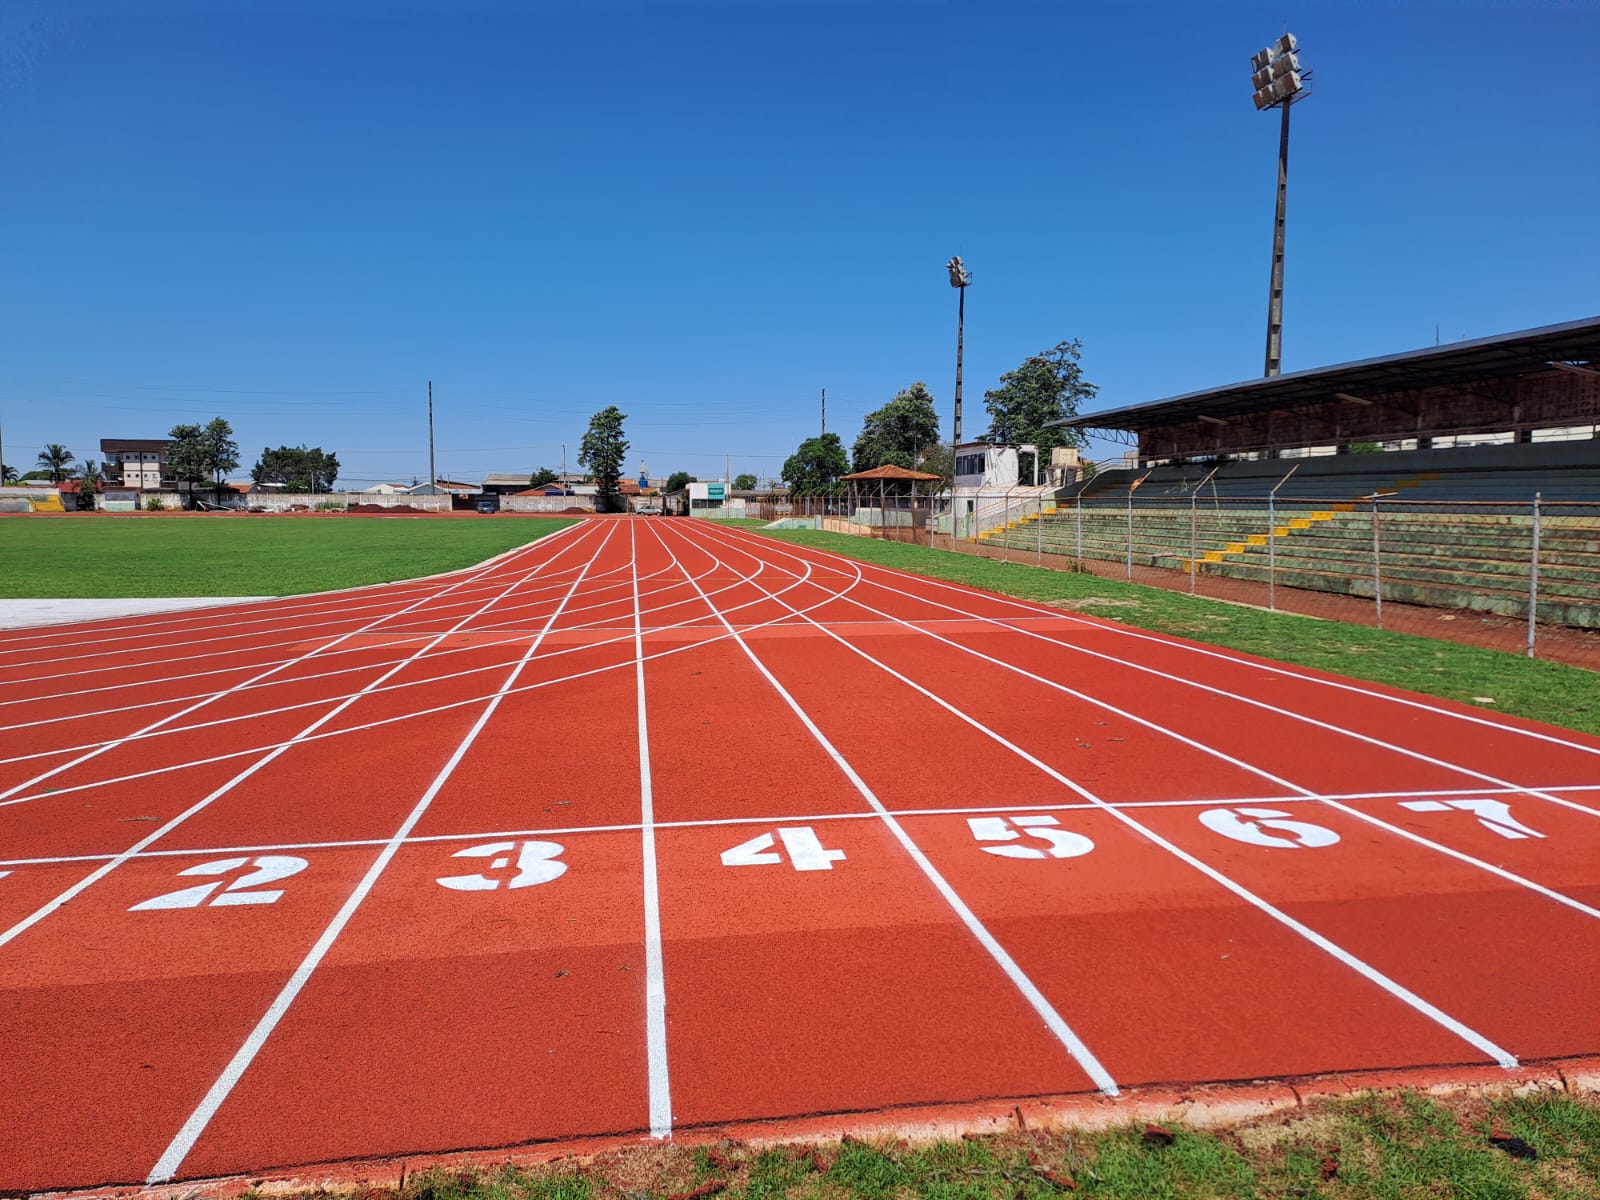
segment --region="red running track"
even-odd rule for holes
[[[1201,646],[694,522],[594,519],[444,579],[208,611],[0,635],[0,1192],[196,1178],[322,1162],[603,1137],[656,1137],[733,1122],[1341,1072],[1506,1066],[1600,1053],[1600,740]]]

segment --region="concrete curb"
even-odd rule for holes
[[[272,1195],[324,1192],[349,1195],[371,1187],[397,1188],[406,1177],[435,1168],[535,1167],[564,1159],[582,1161],[605,1152],[642,1147],[693,1147],[732,1140],[756,1146],[838,1141],[843,1138],[929,1141],[988,1136],[1026,1130],[1099,1129],[1132,1123],[1181,1124],[1203,1129],[1230,1127],[1290,1112],[1318,1101],[1405,1088],[1437,1096],[1469,1094],[1500,1098],[1546,1092],[1593,1100],[1600,1097],[1600,1056],[1554,1060],[1510,1070],[1489,1066],[1402,1069],[1226,1084],[1129,1088],[1116,1098],[1086,1093],[956,1105],[926,1105],[879,1112],[731,1123],[675,1131],[669,1142],[644,1135],[585,1138],[500,1149],[413,1155],[298,1166],[289,1171],[199,1179],[152,1187],[131,1186],[30,1194],[30,1200],[195,1200],[231,1200],[247,1192]]]

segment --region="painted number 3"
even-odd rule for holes
[[[515,870],[508,880],[480,873],[437,878],[437,882],[443,887],[458,891],[488,891],[498,889],[503,883],[510,890],[551,882],[566,872],[567,864],[558,860],[565,848],[559,843],[541,841],[513,842],[503,841],[468,847],[456,852],[453,858],[489,858],[491,870],[502,871],[512,865],[511,852],[516,851]]]
[[[255,869],[237,878],[210,902],[212,907],[273,904],[283,896],[282,889],[262,890],[263,885],[280,881],[306,869],[307,861],[300,857],[268,855],[254,858],[241,857],[216,860],[196,865],[179,872],[179,876],[226,876],[250,864]],[[171,910],[200,907],[223,883],[222,878],[210,882],[163,894],[132,906],[129,911]]]

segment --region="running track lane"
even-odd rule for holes
[[[172,647],[159,628],[85,626],[28,642],[0,674],[24,697],[128,632],[126,668],[162,687],[145,723],[215,695],[175,725],[218,723],[115,745],[0,809],[0,914],[26,912],[96,871],[97,882],[2,945],[0,1073],[25,1082],[0,1103],[2,1144],[35,1148],[0,1165],[0,1189],[200,1176],[334,1158],[652,1131],[733,1120],[1185,1081],[1596,1053],[1596,924],[1600,742],[1550,730],[684,522],[597,521],[485,571],[464,596],[403,584],[292,613],[252,607],[247,638]],[[231,875],[176,876],[222,857],[303,859],[295,873],[250,889]],[[277,901],[127,911],[177,888],[215,883],[237,893],[282,891]],[[9,729],[7,755],[78,745],[84,721]],[[163,683],[236,660],[287,679],[231,692],[243,671]],[[266,754],[272,761],[169,830],[138,818],[174,818]],[[1544,945],[1535,998],[1515,948]],[[316,666],[299,656],[367,626]],[[209,745],[234,756],[185,767]]]

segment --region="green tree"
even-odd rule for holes
[[[696,477],[685,471],[678,471],[670,475],[663,490],[668,493],[679,491],[686,487],[689,483],[697,481]]]
[[[251,470],[251,478],[257,484],[277,484],[292,492],[317,493],[331,491],[340,469],[336,454],[324,452],[320,447],[310,449],[302,445],[298,447],[281,446],[275,449],[264,448],[261,456]]]
[[[939,440],[939,424],[932,395],[920,380],[899,393],[882,407],[866,415],[861,432],[852,449],[852,470],[861,471],[884,465],[894,465],[910,469],[915,468],[921,454]]]
[[[214,500],[220,504],[220,492],[227,475],[239,466],[238,447],[232,436],[231,426],[225,419],[218,417],[208,422],[202,433],[202,443],[204,448],[205,464],[213,482]]]
[[[41,469],[48,475],[52,482],[58,484],[73,474],[72,465],[75,461],[75,457],[65,445],[52,443],[44,446],[37,456],[37,461]]]
[[[1001,444],[1037,444],[1041,458],[1041,476],[1054,448],[1060,446],[1083,446],[1086,440],[1080,431],[1049,427],[1048,423],[1077,415],[1079,404],[1096,396],[1098,388],[1083,378],[1079,362],[1082,342],[1071,339],[1024,360],[1018,368],[1001,376],[999,387],[985,393],[984,404],[990,415],[989,441]]]
[[[757,486],[757,480],[754,474],[746,473],[742,473],[734,479],[732,487],[736,490],[754,490]]]
[[[626,418],[614,404],[594,414],[579,446],[578,461],[591,472],[597,483],[596,510],[603,513],[622,511],[623,505],[618,486],[628,446],[623,434],[623,423]]]
[[[85,461],[79,478],[77,492],[79,511],[91,511],[95,508],[97,496],[101,489],[101,476],[98,463],[93,459]]]
[[[918,484],[918,490],[933,493],[949,488],[953,482],[953,473],[954,458],[952,449],[949,443],[940,442],[928,448],[923,454],[917,465],[917,469],[940,476],[940,482],[936,484]]]
[[[9,465],[0,464],[0,485],[17,483],[19,480],[18,472],[16,468]]]
[[[207,477],[202,440],[203,430],[199,425],[179,424],[171,428],[167,436],[173,441],[168,450],[168,467],[175,479],[192,495],[194,488]]]
[[[541,467],[532,473],[529,482],[530,488],[537,488],[560,481],[559,474],[547,467]]]
[[[227,474],[239,465],[237,444],[233,441],[231,427],[225,419],[216,417],[204,427],[188,424],[175,425],[168,433],[174,444],[168,450],[169,466],[175,478],[190,485],[191,493],[195,484],[211,479],[215,499],[220,503],[220,489]]]
[[[796,495],[825,494],[833,491],[840,476],[849,472],[849,462],[838,434],[829,433],[803,441],[797,449],[785,462],[782,469],[782,477]]]

